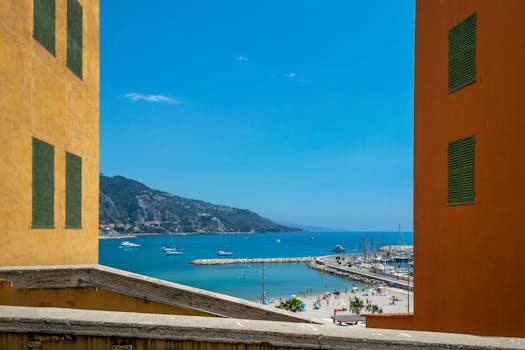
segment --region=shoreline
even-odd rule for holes
[[[360,299],[367,305],[376,305],[380,307],[384,313],[399,313],[414,312],[414,293],[407,294],[407,292],[396,288],[388,287],[379,287],[379,294],[377,287],[366,292],[363,289],[355,291],[342,291],[338,294],[333,293],[300,295],[298,296],[305,304],[305,310],[297,313],[302,316],[315,319],[323,323],[336,326],[331,318],[334,314],[334,308],[337,315],[348,315],[352,314],[349,310],[341,311],[348,308],[351,299],[356,297]],[[274,308],[278,305],[280,300],[286,300],[287,298],[275,299],[274,302],[263,306],[270,308]],[[314,303],[319,299],[321,303],[320,307],[315,309]],[[362,315],[369,313],[364,308],[361,312]]]
[[[129,234],[117,235],[100,235],[99,233],[98,239],[101,240],[119,239],[126,238],[135,238],[139,236],[175,236],[198,235],[228,235],[226,234],[239,235],[264,234],[271,233],[288,234],[303,233],[311,231],[286,231],[264,232],[253,232],[248,232],[191,232],[169,233],[144,233],[142,232]],[[322,232],[314,232],[317,233],[324,233]],[[346,232],[345,230],[341,232]]]

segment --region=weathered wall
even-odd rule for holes
[[[198,316],[215,316],[193,310],[160,303],[144,298],[130,296],[115,292],[93,287],[61,288],[53,288],[43,289],[39,288],[31,289],[15,289],[10,282],[4,281],[0,281],[0,304],[17,306],[51,307],[114,311],[166,314]]]
[[[113,345],[131,345],[131,350],[142,349],[316,349],[372,350],[459,349],[465,350],[525,349],[524,339],[482,337],[439,333],[367,329],[359,327],[339,327],[331,325],[228,319],[212,317],[180,316],[46,308],[12,307],[0,306],[0,349],[26,349],[30,341],[42,341],[42,349],[112,349]]]
[[[146,299],[164,305],[172,305],[188,310],[194,310],[201,314],[214,315],[222,317],[293,322],[306,322],[319,323],[317,321],[309,319],[298,314],[275,308],[268,308],[256,303],[234,297],[195,288],[99,265],[76,265],[72,266],[34,267],[10,267],[0,268],[0,280],[8,281],[8,286],[14,288],[14,291],[2,293],[0,289],[0,305],[29,305],[42,306],[28,301],[34,293],[36,298],[49,298],[44,306],[55,307],[64,305],[63,295],[70,297],[69,301],[74,307],[85,308],[81,305],[90,305],[97,309],[133,311],[130,307],[134,305],[127,297],[136,297],[140,300]],[[125,302],[122,308],[110,304],[120,297],[110,294],[89,294],[98,300],[85,300],[80,291],[92,287],[120,294]]]
[[[411,329],[492,335],[525,337],[525,304],[521,302],[521,295],[525,289],[523,249],[525,245],[525,226],[523,204],[525,196],[525,172],[523,132],[525,128],[525,87],[525,37],[523,33],[523,15],[525,11],[525,0],[466,0],[462,1],[418,0],[416,13],[414,157],[415,314]],[[477,12],[476,82],[449,94],[448,89],[448,31],[474,12]],[[447,206],[447,144],[452,141],[475,134],[475,204]],[[391,328],[401,328],[401,322],[391,322]]]
[[[98,262],[98,185],[99,163],[99,0],[79,0],[83,7],[83,80],[79,79],[66,65],[66,20],[67,0],[56,0],[56,57],[47,51],[33,36],[33,0],[5,0],[0,2],[0,170],[0,265],[37,265],[94,263]],[[32,229],[32,136],[55,146],[55,158],[54,229]],[[65,229],[65,151],[82,156],[82,229]]]

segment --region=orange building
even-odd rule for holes
[[[523,27],[525,0],[418,0],[416,8],[414,125],[414,233],[415,255],[415,297],[414,314],[371,316],[367,318],[368,327],[407,329],[487,335],[525,337],[525,303],[522,296],[525,291],[525,205],[525,143],[520,142],[525,128],[525,39]]]

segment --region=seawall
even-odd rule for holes
[[[230,259],[198,259],[190,261],[190,264],[199,265],[216,265],[239,264],[267,263],[289,263],[306,262],[313,261],[316,257],[291,257],[287,258],[252,258]]]

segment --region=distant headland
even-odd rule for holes
[[[267,232],[298,232],[302,229],[282,225],[263,217],[252,211],[185,198],[150,188],[140,182],[120,176],[108,177],[100,173],[99,217],[100,221],[99,232],[101,236],[111,236],[146,233],[153,234],[186,233],[244,233]]]

